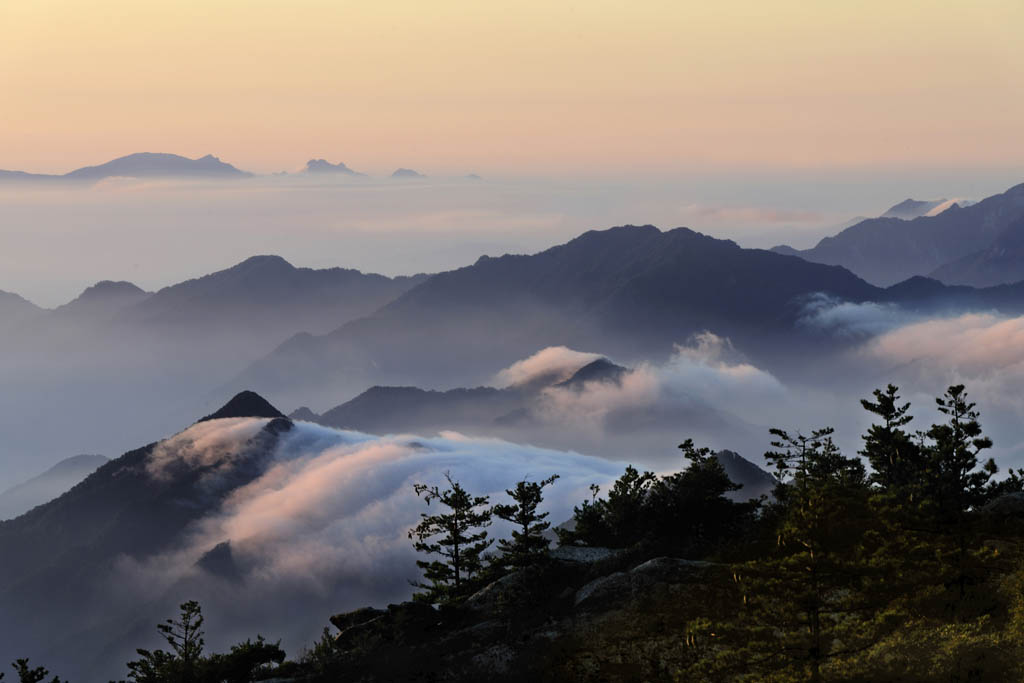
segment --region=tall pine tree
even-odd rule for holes
[[[546,521],[549,512],[538,513],[538,508],[543,500],[543,489],[551,485],[558,479],[558,474],[538,482],[519,481],[513,489],[505,490],[514,503],[494,505],[493,516],[514,524],[510,539],[500,539],[497,546],[502,553],[502,561],[510,567],[521,568],[535,564],[546,555],[550,542],[543,534],[550,526],[550,522]]]
[[[435,501],[445,510],[433,515],[421,513],[421,522],[408,533],[409,539],[415,539],[414,546],[417,551],[441,557],[437,559],[416,562],[422,570],[425,581],[412,583],[424,591],[413,595],[416,600],[446,604],[455,602],[466,596],[475,585],[474,579],[483,569],[483,553],[492,543],[485,528],[492,523],[488,496],[472,496],[448,473],[444,474],[450,488],[442,490],[437,485],[414,484],[416,494],[423,497],[428,506]]]

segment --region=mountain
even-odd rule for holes
[[[399,168],[392,173],[391,177],[398,179],[419,179],[426,178],[426,176],[414,170],[405,168]]]
[[[775,477],[734,451],[722,450],[716,453],[716,458],[722,465],[732,482],[743,484],[743,488],[738,492],[743,499],[756,498],[770,495],[778,482]]]
[[[16,319],[39,314],[44,310],[17,294],[0,290],[0,320]]]
[[[54,309],[54,313],[62,316],[83,320],[104,321],[111,318],[122,309],[137,304],[151,295],[130,282],[120,281],[101,281],[87,288],[75,299]]]
[[[0,290],[0,333],[5,335],[12,332],[20,333],[26,325],[30,326],[45,315],[46,311],[17,294]]]
[[[252,175],[220,160],[214,156],[209,154],[200,158],[192,159],[175,154],[146,152],[132,154],[117,158],[99,165],[83,167],[62,175],[28,174],[18,171],[0,171],[0,181],[46,181],[95,182],[112,177],[151,178],[244,178]]]
[[[391,278],[350,269],[336,268],[325,269],[297,268],[279,256],[265,255],[252,257],[230,268],[164,288],[137,304],[122,311],[118,317],[120,323],[172,329],[198,325],[243,333],[247,330],[281,330],[321,332],[333,329],[340,322],[369,314],[425,279],[424,275]]]
[[[22,483],[14,486],[0,493],[0,520],[10,519],[18,516],[37,506],[56,498],[71,488],[109,460],[105,457],[100,455],[78,455],[63,460],[45,472]]]
[[[730,338],[745,351],[770,355],[791,347],[794,324],[802,316],[798,298],[821,291],[851,302],[878,299],[884,293],[841,268],[821,265],[762,250],[747,249],[682,228],[663,232],[652,226],[626,226],[583,234],[567,243],[536,254],[481,258],[473,265],[433,276],[371,315],[346,324],[326,335],[296,335],[237,380],[289,400],[327,402],[341,393],[374,384],[413,384],[421,386],[470,386],[486,382],[495,371],[546,347],[592,348],[597,343],[612,356],[627,360],[672,354],[674,345],[705,329]]]
[[[140,603],[129,611],[109,594],[108,580],[125,563],[140,562],[179,543],[190,525],[219,507],[227,494],[259,476],[267,467],[269,454],[280,435],[291,429],[291,422],[282,418],[247,421],[235,419],[198,423],[175,437],[128,452],[106,463],[62,495],[14,519],[0,522],[0,629],[3,655],[50,650],[54,668],[76,669],[85,680],[90,666],[97,666],[107,673],[125,659],[109,660],[102,647],[127,635],[140,638],[152,628],[152,614],[137,623],[147,606]],[[234,442],[208,443],[197,441],[213,424],[225,425],[227,435],[244,426],[247,431]],[[246,403],[262,409],[268,404],[260,398],[236,397],[219,411],[236,415]],[[159,604],[162,597],[154,585],[145,598]],[[88,647],[71,647],[72,642]]]
[[[213,413],[200,419],[198,423],[221,419],[246,417],[281,418],[286,417],[261,396],[251,391],[244,391],[235,395],[229,402]]]
[[[937,207],[946,203],[947,199],[927,200],[916,200],[908,198],[890,208],[879,217],[884,218],[898,218],[904,220],[908,220],[927,215]]]
[[[278,411],[259,396],[251,393],[236,396],[213,415],[168,438],[131,451],[107,463],[64,494],[0,526],[0,661],[27,656],[76,681],[118,680],[137,648],[160,645],[155,626],[190,598],[199,601],[211,627],[206,638],[210,650],[221,650],[257,633],[269,634],[292,654],[317,639],[330,613],[368,603],[383,605],[408,597],[417,569],[408,531],[425,507],[410,485],[415,481],[443,481],[444,472],[456,471],[469,490],[503,495],[504,488],[537,473],[559,473],[559,486],[545,494],[545,508],[556,518],[567,518],[593,482],[610,482],[622,472],[622,463],[491,440],[427,437],[378,438],[270,417]],[[111,417],[110,428],[122,428],[121,421]]]
[[[553,386],[579,390],[585,382],[617,382],[628,370],[602,358],[579,368],[567,379],[558,383],[544,382],[500,388],[487,386],[439,391],[406,386],[374,386],[348,401],[317,415],[307,408],[295,411],[288,417],[314,421],[327,426],[379,434],[396,433],[436,433],[442,430],[460,430],[475,434],[511,436],[507,427],[528,417],[530,409],[546,387]]]
[[[987,287],[1024,280],[1024,214],[1008,225],[988,247],[945,264],[931,272],[929,276],[949,284],[979,287]]]
[[[797,252],[800,257],[812,262],[843,266],[868,281],[881,286],[891,285],[916,275],[943,272],[937,268],[983,252],[994,244],[1002,234],[1024,215],[1024,183],[969,206],[954,203],[937,215],[924,215],[908,220],[896,217],[883,217],[865,220],[831,237],[824,238],[813,248]],[[969,280],[994,284],[1008,281],[997,279],[998,268],[989,276],[969,276]],[[962,264],[956,268],[951,267],[951,274],[969,266]],[[904,202],[890,211],[908,203]]]
[[[343,163],[332,164],[324,159],[312,159],[307,162],[304,172],[315,174],[339,174],[362,177],[366,177],[366,174],[355,171]]]

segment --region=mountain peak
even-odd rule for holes
[[[266,400],[255,392],[246,390],[237,394],[217,411],[197,421],[202,422],[218,419],[242,417],[281,418],[286,417]]]
[[[232,268],[273,268],[292,269],[295,267],[284,258],[278,255],[266,254],[268,255],[255,255],[247,258]]]
[[[342,162],[334,164],[322,158],[308,160],[304,171],[308,173],[337,173],[355,176],[364,176],[365,174],[357,172],[352,169]]]
[[[399,168],[393,172],[391,176],[393,178],[411,178],[420,179],[428,177],[412,169],[404,168]]]
[[[144,295],[146,292],[135,284],[127,281],[122,281],[102,280],[87,288],[79,295],[78,299],[82,300],[111,295]]]

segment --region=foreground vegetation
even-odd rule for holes
[[[475,680],[493,663],[495,647],[505,647],[493,680],[872,681],[1024,681],[1024,472],[1011,470],[1000,478],[994,461],[981,456],[991,445],[962,386],[952,386],[935,404],[944,419],[922,431],[911,431],[911,408],[891,385],[861,403],[875,417],[858,457],[840,453],[829,427],[806,433],[773,429],[772,450],[766,454],[778,481],[771,498],[743,502],[712,452],[687,441],[680,446],[687,468],[664,478],[629,467],[603,497],[598,487],[575,509],[572,524],[556,530],[564,548],[606,549],[594,563],[568,563],[549,552],[550,525],[542,509],[544,492],[558,477],[516,483],[501,504],[466,491],[450,474],[444,486],[421,484],[414,489],[429,507],[409,537],[424,556],[413,602],[384,611],[368,609],[332,618],[341,635],[329,635],[291,662],[278,645],[257,636],[222,654],[205,654],[199,605],[185,602],[179,618],[158,626],[170,650],[138,651],[139,659],[127,664],[127,678],[138,683],[291,680]],[[42,681],[49,673],[22,660],[14,664],[22,683]],[[495,517],[513,525],[513,533],[495,544],[487,530]],[[599,606],[592,598],[600,587],[616,586]]]

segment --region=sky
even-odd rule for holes
[[[1005,168],[1024,163],[1018,123],[1024,119],[1023,3],[1018,0],[856,0],[783,0],[518,2],[291,0],[5,0],[0,12],[0,168],[56,173],[138,151],[163,151],[195,156],[211,153],[253,172],[296,170],[310,157],[328,157],[375,174],[406,166],[433,172],[572,176],[675,172],[698,169],[903,168]]]

